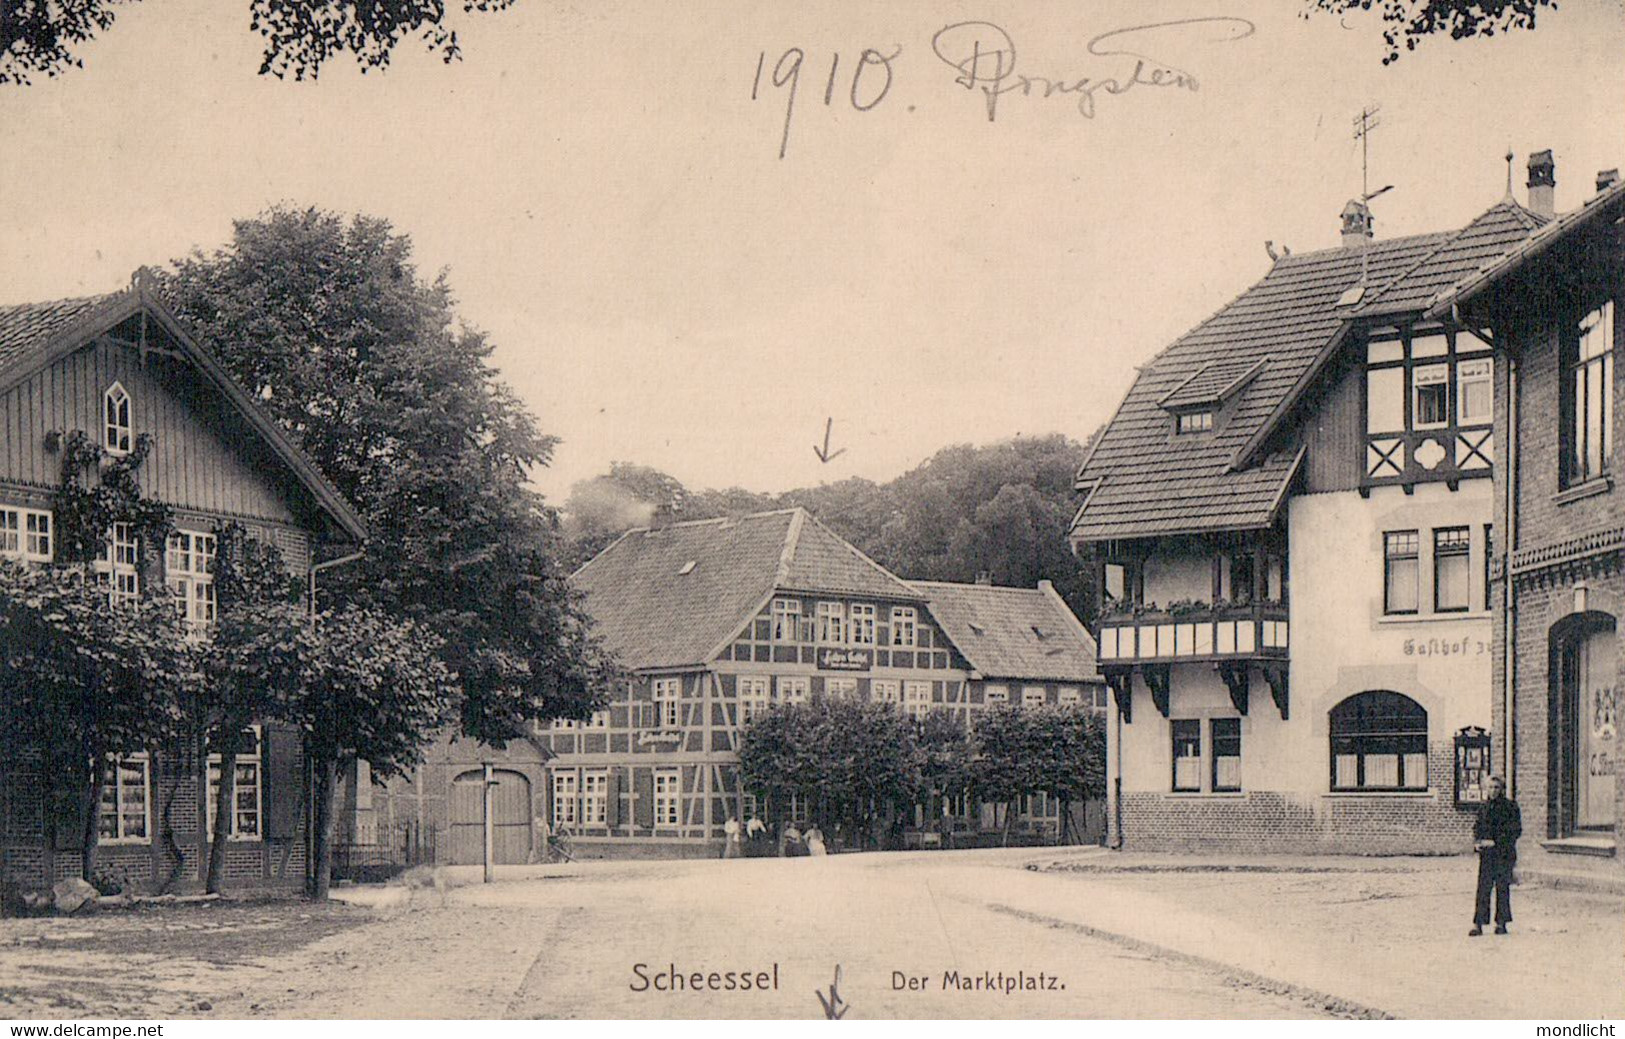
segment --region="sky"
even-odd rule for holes
[[[1506,194],[1508,149],[1520,200],[1530,151],[1554,149],[1559,210],[1580,204],[1600,169],[1625,165],[1625,14],[1620,0],[1572,2],[1542,13],[1537,31],[1456,43],[1440,36],[1385,67],[1379,22],[1371,16],[1301,18],[1302,0],[1122,2],[683,3],[521,0],[513,10],[458,21],[465,60],[448,66],[408,39],[386,72],[364,74],[340,58],[313,85],[263,77],[245,0],[145,0],[81,52],[85,67],[23,89],[0,86],[0,304],[116,290],[135,268],[226,243],[232,222],[278,202],[383,216],[414,240],[420,272],[447,271],[462,319],[492,337],[495,365],[562,445],[535,483],[554,501],[617,459],[657,466],[694,488],[737,486],[770,493],[855,476],[889,480],[947,445],[1061,431],[1081,441],[1110,416],[1140,363],[1268,272],[1267,239],[1298,252],[1336,246],[1342,205],[1362,190],[1362,155],[1351,125],[1364,106],[1381,106],[1369,142],[1369,183],[1379,238],[1460,226]],[[1033,90],[998,94],[991,119],[984,88],[1014,49],[1004,88],[1026,75]],[[1115,95],[1100,83],[1130,77],[1137,58],[1147,80]],[[1046,81],[1095,88],[1043,96]],[[814,454],[833,419],[830,463]],[[959,66],[975,51],[975,83]]]

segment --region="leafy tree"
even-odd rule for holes
[[[381,219],[275,207],[257,218],[237,222],[228,248],[179,260],[165,280],[167,294],[241,383],[255,391],[286,429],[367,519],[372,537],[363,561],[331,572],[322,586],[329,602],[362,606],[414,621],[439,634],[445,663],[459,677],[458,720],[463,734],[499,746],[524,734],[533,722],[558,717],[585,718],[615,676],[559,563],[564,550],[555,515],[527,485],[530,469],[548,463],[557,440],[538,431],[533,418],[488,364],[492,347],[483,334],[458,322],[446,276],[424,281],[413,266],[410,240]]]
[[[746,727],[740,746],[740,763],[746,789],[765,800],[770,817],[780,822],[793,794],[809,806],[810,818],[826,823],[839,822],[858,840],[869,834],[887,808],[914,804],[921,788],[921,764],[913,725],[891,705],[820,696],[804,704],[778,705]]]
[[[457,692],[453,674],[440,658],[441,638],[418,623],[400,621],[374,610],[350,607],[317,618],[307,680],[295,687],[286,715],[302,727],[314,778],[314,862],[312,896],[326,899],[331,875],[334,797],[340,764],[357,758],[366,760],[381,779],[400,774],[417,762],[423,741],[455,716]]]
[[[928,715],[920,726],[917,738],[922,764],[921,786],[923,792],[937,794],[945,799],[970,793],[973,781],[973,748],[964,724],[946,711],[934,711]]]
[[[326,63],[344,54],[353,55],[363,72],[388,66],[396,45],[409,36],[417,36],[447,63],[461,59],[462,53],[448,0],[248,0],[249,25],[266,40],[259,74],[315,80]],[[28,85],[34,73],[54,77],[84,64],[76,52],[88,41],[112,28],[117,7],[139,0],[8,0],[0,5],[0,84]],[[456,5],[463,15],[500,11],[511,7],[517,0],[461,0]]]
[[[975,756],[971,769],[974,789],[982,800],[1005,804],[1004,838],[1007,843],[1018,802],[1033,793],[1043,793],[1061,802],[1062,833],[1058,836],[1065,839],[1071,802],[1105,796],[1105,731],[1093,713],[1069,707],[1025,707],[1007,704],[982,711],[974,723]]]
[[[32,568],[0,559],[0,700],[10,712],[0,725],[11,744],[4,752],[13,762],[25,753],[44,753],[43,766],[74,805],[82,809],[82,875],[87,881],[94,875],[100,832],[100,808],[106,776],[119,754],[163,748],[183,734],[182,704],[195,673],[172,601],[151,594],[115,605],[84,564]]]
[[[1543,8],[1557,9],[1557,0],[1309,0],[1309,7],[1302,13],[1305,18],[1318,14],[1344,16],[1354,11],[1367,12],[1377,8],[1384,24],[1383,39],[1389,51],[1381,61],[1386,65],[1398,60],[1402,49],[1412,51],[1427,37],[1446,32],[1454,40],[1493,36],[1498,32],[1535,29],[1538,12]]]
[[[206,876],[206,891],[220,892],[235,800],[236,757],[244,749],[243,734],[252,724],[290,720],[291,708],[314,679],[318,647],[305,606],[298,600],[279,550],[247,535],[238,524],[229,523],[216,528],[215,587],[218,617],[201,646],[202,672],[189,712],[208,750],[220,756],[211,846]]]

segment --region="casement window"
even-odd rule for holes
[[[587,723],[587,727],[597,729],[607,728],[610,720],[610,709],[606,708],[595,709],[592,713]]]
[[[772,629],[772,640],[776,642],[793,642],[797,640],[801,609],[801,601],[792,599],[774,599],[771,605]]]
[[[1023,686],[1022,691],[1022,707],[1043,707],[1046,702],[1046,689],[1041,686]]]
[[[904,687],[904,711],[907,716],[917,721],[923,721],[932,709],[931,696],[931,683],[927,681],[908,681]]]
[[[558,826],[568,826],[578,824],[578,775],[573,769],[553,772],[553,825]]]
[[[891,634],[891,645],[899,647],[912,647],[916,645],[917,637],[916,627],[917,621],[917,610],[913,607],[893,607],[890,612]]]
[[[825,680],[826,694],[832,698],[855,698],[858,686],[858,680],[854,678],[829,678]]]
[[[1176,792],[1199,792],[1201,788],[1201,724],[1198,719],[1173,720],[1171,724],[1172,746],[1172,789]]]
[[[608,772],[602,770],[584,771],[582,778],[581,824],[591,826],[604,826],[607,822]]]
[[[1008,703],[1009,699],[1008,686],[991,684],[984,687],[984,703],[990,705]]]
[[[216,615],[216,602],[214,582],[216,540],[215,535],[179,530],[169,535],[166,558],[166,575],[170,589],[175,598],[180,617],[185,624],[195,629],[206,628],[214,622]]]
[[[1419,532],[1415,530],[1384,532],[1384,613],[1392,615],[1416,614],[1419,608]]]
[[[1490,424],[1493,419],[1493,361],[1488,359],[1461,360],[1457,365],[1457,424],[1462,426]]]
[[[662,728],[676,728],[680,723],[681,678],[677,677],[653,678],[653,697],[656,709],[657,725]]]
[[[101,560],[94,562],[98,583],[109,590],[110,601],[115,605],[136,601],[139,597],[138,542],[133,524],[124,522],[113,523]]]
[[[737,678],[738,699],[739,703],[738,724],[742,726],[767,712],[770,704],[770,680],[767,676],[753,675],[742,675]]]
[[[103,445],[110,453],[122,455],[131,452],[133,444],[131,417],[131,402],[128,392],[116,381],[104,394],[104,432]]]
[[[1464,612],[1470,608],[1470,554],[1471,540],[1469,527],[1436,528],[1433,532],[1434,549],[1434,611],[1439,612]]]
[[[1119,603],[1124,601],[1127,593],[1127,569],[1123,564],[1115,563],[1105,563],[1102,569],[1102,590],[1103,598],[1108,602]]]
[[[1403,694],[1388,691],[1372,691],[1351,696],[1330,710],[1331,787],[1339,791],[1374,790],[1425,790],[1427,786],[1427,711]]]
[[[844,644],[846,640],[845,633],[845,605],[839,602],[820,602],[816,604],[817,642],[829,644]]]
[[[876,641],[877,619],[877,609],[875,605],[856,603],[849,607],[850,640],[852,644],[872,646]]]
[[[31,562],[49,562],[52,557],[52,514],[47,511],[20,508],[0,507],[0,556],[9,556]]]
[[[654,822],[656,826],[670,827],[680,825],[680,805],[681,775],[679,769],[659,769],[654,774]]]
[[[781,676],[776,679],[777,698],[780,703],[792,704],[805,702],[809,694],[810,681],[808,677],[796,676]]]
[[[1563,448],[1560,476],[1563,487],[1578,485],[1599,477],[1608,471],[1613,448],[1615,323],[1613,300],[1585,315],[1563,343],[1564,378],[1559,402]]]
[[[263,803],[262,776],[262,733],[259,726],[252,726],[243,733],[239,746],[243,748],[235,758],[232,814],[229,823],[229,838],[239,840],[259,840],[262,836]],[[208,833],[212,836],[215,826],[217,798],[221,780],[221,755],[211,754],[208,759],[208,795],[207,818]]]
[[[1210,735],[1213,759],[1212,768],[1211,789],[1216,792],[1236,792],[1241,790],[1241,735],[1239,718],[1218,718],[1210,720]]]
[[[1081,689],[1073,686],[1063,686],[1058,689],[1057,696],[1057,703],[1061,706],[1080,706],[1083,702]]]
[[[99,810],[99,840],[108,843],[136,842],[146,840],[150,833],[151,812],[150,795],[150,777],[148,755],[143,752],[119,756],[105,767],[104,782]]]
[[[1489,356],[1462,356],[1488,353],[1490,346],[1468,331],[1412,333],[1405,337],[1390,329],[1389,337],[1374,337],[1368,342],[1366,382],[1367,434],[1374,435],[1457,426],[1489,425],[1493,419],[1494,360]]]
[[[1175,422],[1176,434],[1181,435],[1208,432],[1212,430],[1214,425],[1214,412],[1210,410],[1187,412],[1177,414]]]
[[[872,699],[877,702],[893,704],[900,704],[900,684],[897,680],[877,679],[872,682]]]

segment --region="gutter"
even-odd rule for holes
[[[1516,796],[1515,744],[1516,660],[1515,646],[1516,606],[1511,559],[1517,531],[1518,435],[1520,406],[1519,393],[1520,370],[1516,356],[1507,350],[1508,366],[1508,405],[1507,442],[1503,447],[1505,452],[1506,506],[1503,559],[1504,632],[1503,637],[1503,703],[1505,732],[1504,741],[1506,752],[1505,775],[1508,798]]]
[[[363,558],[365,554],[364,549],[334,559],[312,564],[308,572],[308,608],[311,622],[313,626],[317,615],[316,604],[317,575],[322,571],[357,561]]]

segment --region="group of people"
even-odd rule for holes
[[[774,855],[777,850],[765,824],[753,814],[742,826],[735,816],[730,816],[724,826],[725,838],[723,858],[727,859],[743,857],[768,857]],[[826,855],[828,851],[824,835],[816,825],[809,825],[804,832],[792,824],[785,827],[782,834],[782,855],[789,857]]]

